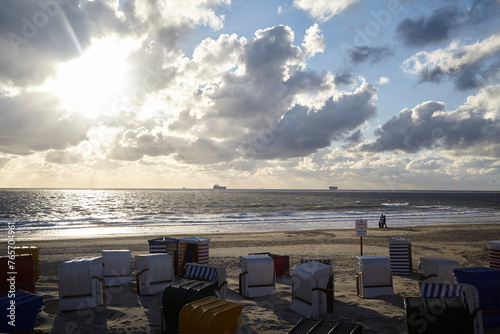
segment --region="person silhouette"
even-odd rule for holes
[[[386,220],[386,216],[384,215],[382,215],[382,228],[385,228],[383,227],[387,228]]]

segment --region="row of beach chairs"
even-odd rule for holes
[[[63,311],[78,310],[106,304],[106,287],[130,284],[135,276],[137,294],[142,295],[152,295],[162,291],[164,304],[171,305],[168,299],[174,289],[186,290],[189,285],[192,289],[212,291],[205,295],[196,292],[193,300],[187,299],[181,302],[182,306],[206,297],[216,297],[223,300],[227,297],[226,268],[208,264],[208,238],[191,237],[182,243],[168,237],[149,240],[151,254],[135,255],[135,267],[132,267],[132,253],[128,250],[103,250],[100,257],[70,260],[62,263],[59,268],[59,309]],[[439,331],[438,325],[461,312],[469,316],[459,318],[465,324],[456,328],[466,328],[465,323],[470,327],[469,333],[482,333],[482,328],[495,328],[500,326],[500,241],[489,241],[490,268],[461,268],[456,261],[445,259],[421,258],[418,267],[422,273],[419,284],[420,297],[405,297],[408,333],[429,333]],[[303,259],[292,271],[292,294],[291,309],[307,318],[315,318],[326,313],[333,313],[333,275],[331,259]],[[358,295],[364,298],[393,294],[392,275],[408,275],[412,272],[411,241],[404,238],[394,238],[389,241],[389,258],[382,256],[357,256],[356,286]],[[239,293],[244,297],[251,298],[275,294],[276,275],[290,275],[288,257],[267,253],[254,253],[240,257]],[[441,307],[444,311],[432,316],[445,320],[431,322],[422,318],[423,311]],[[224,308],[234,309],[234,303],[222,306],[215,302],[206,300],[206,304]],[[167,315],[169,307],[162,311],[163,323],[172,317]],[[22,258],[30,257],[34,268],[33,253],[16,256]],[[174,320],[179,318],[181,309],[178,309]],[[38,260],[39,250],[35,251]],[[314,326],[327,326],[325,323]],[[193,296],[192,291],[186,294]]]

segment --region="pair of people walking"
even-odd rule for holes
[[[386,216],[383,214],[381,214],[379,221],[379,228],[387,228],[386,220]]]

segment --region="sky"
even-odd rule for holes
[[[0,188],[210,188],[216,183],[232,189],[325,189],[336,185],[340,189],[500,191],[500,0],[447,1],[383,0],[162,0],[0,0]]]

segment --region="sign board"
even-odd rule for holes
[[[361,236],[359,237],[366,236],[367,236],[367,220],[360,219],[355,221],[356,231],[356,236]]]

